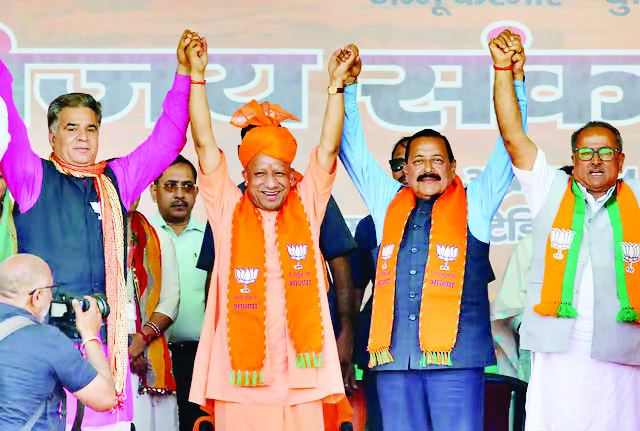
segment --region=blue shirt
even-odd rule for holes
[[[85,360],[69,338],[54,326],[37,324],[22,328],[0,341],[0,430],[19,430],[38,408],[43,400],[48,400],[43,414],[35,424],[33,431],[65,430],[65,423],[58,410],[64,395],[63,386],[73,393],[85,387],[97,376],[97,371]],[[36,321],[34,317],[25,310],[0,302],[0,322],[16,315],[22,315]]]
[[[461,306],[459,333],[452,355],[453,368],[479,367],[489,365],[495,361],[491,339],[487,290],[487,284],[494,278],[488,258],[491,221],[509,187],[513,177],[510,158],[500,138],[483,173],[467,187],[468,223],[469,232],[467,262]],[[422,353],[420,349],[418,333],[420,301],[428,248],[431,223],[431,210],[435,199],[425,200],[417,199],[416,206],[410,214],[399,250],[397,270],[395,304],[391,346],[394,362],[376,368],[376,370],[393,370],[424,369],[420,364]],[[370,211],[375,226],[376,244],[381,242],[386,212],[390,203],[402,186],[384,172],[366,149],[356,99],[356,86],[349,86],[345,91],[345,120],[340,155],[342,161]],[[523,116],[526,120],[526,101],[523,83],[516,81],[515,85]],[[439,366],[426,366],[429,370]]]

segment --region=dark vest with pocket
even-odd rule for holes
[[[60,285],[55,292],[75,296],[98,293],[105,294],[105,274],[103,237],[99,202],[92,178],[77,178],[59,173],[51,161],[43,159],[43,179],[41,193],[36,203],[26,213],[20,213],[18,202],[14,207],[14,218],[17,235],[19,253],[29,253],[37,255],[44,259],[51,268],[55,282]],[[108,165],[104,171],[119,192],[116,177]],[[121,210],[126,224],[126,209],[121,205]]]
[[[452,366],[429,365],[421,368],[420,363],[422,356],[419,341],[419,332],[420,304],[430,233],[432,208],[435,200],[428,201],[417,199],[416,207],[412,211],[407,222],[398,253],[394,319],[392,332],[391,353],[395,362],[375,367],[375,371],[448,369],[484,367],[495,364],[495,357],[489,319],[488,283],[495,279],[489,260],[489,244],[476,239],[468,229],[468,244],[462,296],[458,336],[452,354]]]

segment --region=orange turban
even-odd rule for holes
[[[271,104],[266,101],[259,105],[257,101],[253,100],[233,114],[230,124],[242,128],[252,125],[258,126],[247,132],[239,148],[239,157],[242,165],[245,169],[251,159],[260,152],[268,156],[291,164],[294,160],[297,148],[297,141],[286,127],[279,127],[280,123],[288,119],[296,121],[300,121],[276,104]]]

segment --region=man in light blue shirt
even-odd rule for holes
[[[197,172],[193,164],[181,155],[175,160],[151,186],[152,199],[158,204],[158,214],[149,221],[157,229],[161,229],[168,233],[174,243],[178,264],[180,288],[180,303],[178,317],[168,331],[168,341],[172,356],[173,373],[176,381],[180,431],[192,431],[195,420],[204,413],[198,405],[188,402],[196,351],[203,324],[205,307],[205,287],[207,272],[196,268],[206,224],[190,216],[198,193],[196,184]]]
[[[495,363],[490,327],[487,284],[495,278],[489,260],[489,245],[491,221],[510,185],[513,177],[510,158],[500,138],[483,173],[466,187],[467,213],[467,247],[458,330],[449,365],[425,364],[419,338],[420,307],[429,246],[432,210],[439,197],[453,185],[456,163],[447,138],[429,128],[412,135],[407,146],[404,169],[409,186],[415,196],[416,204],[408,217],[397,254],[393,322],[389,352],[394,359],[372,369],[378,373],[376,379],[385,431],[404,430],[423,430],[448,431],[483,430],[484,381],[483,368]],[[387,210],[402,186],[381,168],[366,148],[356,98],[358,84],[348,85],[345,90],[345,116],[340,158],[368,208],[375,224],[377,244],[381,243]],[[526,116],[526,102],[523,78],[524,53],[514,68],[515,86],[524,120]],[[358,70],[357,64],[352,74],[355,81]]]

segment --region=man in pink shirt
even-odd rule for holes
[[[93,410],[85,413],[83,427],[107,426],[111,429],[128,429],[132,417],[131,394],[126,394],[128,369],[126,312],[127,294],[124,278],[126,213],[130,205],[152,181],[160,175],[181,151],[186,141],[185,135],[188,122],[189,75],[190,67],[185,51],[194,34],[188,30],[183,33],[177,49],[178,66],[173,85],[163,103],[163,112],[149,138],[129,155],[109,162],[96,163],[101,115],[101,106],[91,95],[80,93],[62,95],[52,102],[48,111],[49,141],[53,150],[48,159],[42,159],[30,148],[26,127],[16,111],[12,95],[12,76],[0,60],[0,98],[7,111],[0,109],[0,115],[8,119],[9,142],[5,145],[0,135],[0,170],[16,203],[14,217],[20,253],[31,253],[41,257],[48,263],[59,285],[53,293],[75,297],[90,294],[106,294],[111,308],[103,341],[107,341],[110,363],[118,395],[116,413],[94,414]],[[68,418],[73,420],[76,401],[68,403]]]
[[[303,179],[290,166],[296,151],[296,141],[287,129],[279,126],[281,121],[295,118],[276,105],[252,101],[234,115],[231,123],[240,127],[255,126],[245,136],[239,150],[247,190],[244,196],[229,176],[224,154],[218,148],[213,136],[204,86],[204,69],[207,61],[206,41],[202,39],[202,46],[190,55],[193,76],[199,70],[202,86],[192,88],[190,107],[192,131],[202,173],[201,192],[212,228],[216,246],[216,257],[203,329],[197,353],[190,399],[215,415],[215,430],[323,430],[322,401],[337,401],[344,393],[339,361],[329,313],[322,259],[318,246],[320,227],[334,179],[344,113],[342,92],[348,68],[356,56],[351,49],[336,50],[329,63],[329,94],[320,143],[311,153],[309,166]]]

